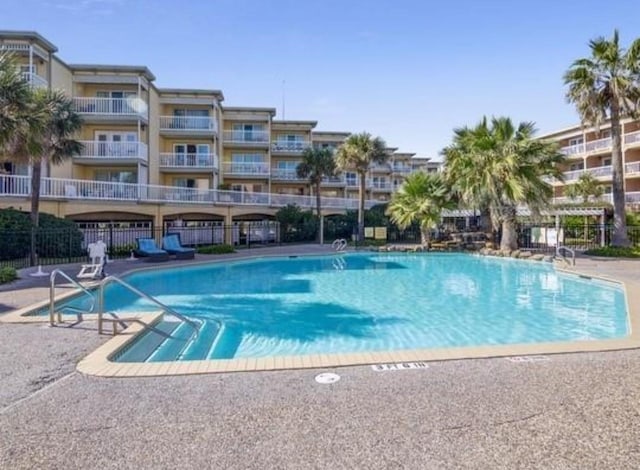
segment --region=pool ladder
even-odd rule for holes
[[[337,252],[344,252],[347,246],[347,242],[345,238],[341,239],[337,239],[332,242],[332,248]]]
[[[82,314],[95,313],[96,305],[96,298],[92,292],[59,269],[55,269],[50,276],[50,287],[49,320],[51,326],[55,326],[56,322],[62,323],[62,314],[63,310],[68,310],[77,315],[79,322],[83,319]],[[104,311],[104,290],[107,285],[115,282],[131,292],[161,308],[163,312],[177,318],[187,324],[193,329],[196,337],[199,333],[199,325],[197,323],[164,304],[153,297],[134,287],[116,276],[110,275],[98,283],[98,300],[97,304],[98,324],[98,330],[99,334],[103,334],[103,325],[105,321],[112,322],[114,335],[117,331],[117,325],[119,324],[124,328],[127,326],[124,320],[118,316],[115,312]],[[66,306],[56,311],[55,306],[55,283],[58,276],[62,277],[68,281],[85,295],[91,298],[90,308],[86,311],[74,307]],[[112,318],[104,318],[106,314]]]
[[[560,258],[566,264],[569,266],[575,266],[575,261],[576,255],[574,250],[568,247],[563,245],[559,245],[556,249],[556,256]],[[566,251],[571,255],[570,262],[566,255]]]

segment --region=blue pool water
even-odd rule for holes
[[[628,334],[625,295],[620,285],[558,273],[548,264],[456,254],[392,254],[369,253],[324,257],[277,258],[141,272],[128,276],[127,281],[183,314],[199,319],[202,331],[196,341],[185,326],[169,322],[159,325],[169,333],[154,340],[150,336],[121,355],[117,360],[177,360],[374,351],[602,339],[622,337]],[[106,308],[110,310],[157,310],[154,306],[137,299],[119,286],[111,284],[106,291]],[[82,298],[72,302],[81,307]]]

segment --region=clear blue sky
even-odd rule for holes
[[[609,36],[618,27],[624,44],[639,36],[640,0],[540,0],[527,2],[507,0],[461,0],[444,2],[427,0],[181,0],[0,0],[0,29],[36,30],[58,46],[60,58],[70,63],[132,64],[149,66],[159,87],[223,89],[226,105],[277,107],[277,118],[282,118],[282,82],[286,92],[286,118],[318,120],[318,130],[368,131],[385,139],[390,146],[436,158],[441,148],[449,143],[454,127],[475,124],[482,115],[509,115],[515,120],[533,120],[542,133],[577,123],[576,111],[565,102],[562,74],[573,60],[588,54],[588,40],[599,35]]]

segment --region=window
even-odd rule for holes
[[[231,156],[231,173],[244,174],[268,174],[268,168],[264,154],[249,154],[233,153]]]
[[[95,181],[109,182],[120,183],[137,183],[137,173],[134,171],[105,170],[104,170],[96,170],[94,176]]]
[[[574,163],[570,165],[570,170],[573,171],[582,170],[584,167],[584,163],[582,162],[578,162],[580,163]]]
[[[109,98],[109,100],[105,102],[102,101],[97,103],[97,107],[96,111],[100,113],[134,113],[134,110],[127,98],[135,97],[136,93],[132,91],[125,91],[116,90],[112,91],[96,91],[96,98]]]
[[[569,139],[569,146],[572,146],[579,145],[583,143],[583,138],[581,137],[577,138],[575,138]]]
[[[265,131],[265,126],[262,124],[233,124],[233,141],[246,142],[265,142],[268,140]]]
[[[170,127],[173,129],[186,129],[207,130],[210,126],[209,116],[208,110],[188,109],[174,109],[173,114],[174,117],[171,122]]]
[[[347,185],[351,186],[355,186],[357,183],[357,174],[353,172],[346,172],[345,174],[345,178]]]
[[[602,166],[611,166],[612,164],[612,159],[611,157],[607,157],[602,159]]]
[[[133,132],[119,132],[95,131],[95,140],[98,142],[96,148],[97,156],[112,157],[134,157],[138,156],[139,147],[137,134]]]
[[[191,167],[202,166],[209,166],[213,164],[211,160],[209,144],[192,144],[181,143],[177,144],[174,144],[174,152],[176,155],[176,164],[179,166],[187,166]]]

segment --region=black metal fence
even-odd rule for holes
[[[47,265],[87,261],[87,245],[101,239],[107,246],[109,259],[130,258],[136,250],[138,238],[153,238],[161,248],[163,236],[169,233],[178,233],[184,246],[197,247],[228,244],[239,249],[286,243],[311,243],[317,240],[317,227],[313,224],[283,225],[273,221],[263,222],[240,222],[230,225],[143,227],[126,228],[114,226],[76,228],[61,230],[41,230],[36,233],[36,264]],[[561,225],[558,230],[554,224],[521,224],[517,227],[519,248],[545,253],[553,253],[557,243],[579,251],[584,251],[610,244],[613,230],[612,225],[589,224],[585,225]],[[0,266],[11,266],[18,269],[30,266],[30,247],[31,233],[27,231],[0,231]],[[375,240],[379,243],[420,243],[421,235],[418,229],[399,230],[395,227],[386,227],[386,240]],[[345,238],[353,243],[357,227],[347,224],[325,226],[324,242],[329,243],[337,238]],[[628,234],[633,244],[640,247],[640,226],[628,226]],[[444,232],[433,233],[434,240],[452,238],[452,234]],[[364,245],[374,243],[371,239],[363,241]],[[495,241],[499,241],[499,234],[495,235]]]
[[[36,233],[36,265],[46,265],[82,262],[87,260],[89,244],[101,239],[107,246],[107,252],[110,259],[127,258],[134,255],[138,238],[153,238],[161,249],[163,236],[170,233],[179,233],[182,246],[197,247],[226,244],[232,245],[237,248],[251,248],[282,243],[280,225],[276,222],[241,222],[233,225],[227,225],[171,227],[146,227],[124,228],[109,226],[94,228],[74,228],[66,230],[41,230]],[[10,266],[18,269],[30,266],[30,249],[31,231],[0,231],[0,266]]]

